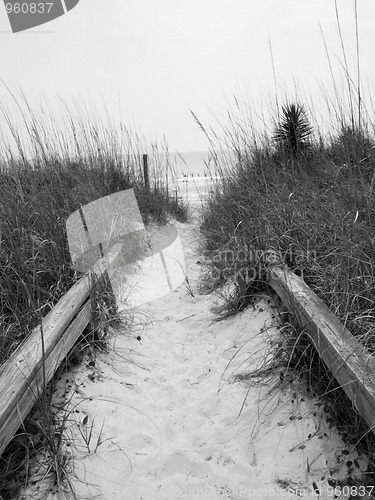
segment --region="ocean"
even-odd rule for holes
[[[212,190],[214,184],[220,180],[222,174],[221,169],[230,163],[234,153],[221,151],[216,153],[212,153],[208,151],[197,151],[193,152],[170,153],[153,152],[153,154],[148,156],[149,173],[151,178],[161,179],[164,181],[167,177],[170,190],[184,200],[194,204],[203,202]]]
[[[201,177],[216,177],[220,175],[220,169],[217,164],[220,158],[219,164],[222,166],[231,156],[231,152],[222,152],[214,154],[208,151],[197,151],[193,152],[183,152],[179,153],[175,152],[169,152],[167,163],[166,159],[166,155],[162,153],[158,153],[149,159],[150,171],[155,173],[156,176],[164,176],[167,168],[169,179],[178,180],[188,177],[198,178]]]
[[[209,151],[198,151],[195,152],[170,153],[170,160],[172,165],[175,165],[175,169],[177,178],[188,176],[196,177],[215,174],[216,170],[212,156]]]

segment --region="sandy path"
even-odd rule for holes
[[[138,309],[135,313],[141,324],[131,334],[114,336],[110,353],[101,355],[94,366],[86,365],[65,376],[56,392],[56,398],[65,394],[71,398],[72,413],[68,422],[68,434],[74,457],[74,474],[70,475],[78,498],[133,500],[221,499],[318,498],[314,490],[314,484],[326,491],[328,478],[346,476],[348,456],[341,452],[345,448],[335,433],[329,428],[319,407],[298,388],[288,385],[269,395],[267,383],[234,382],[233,374],[245,373],[250,361],[252,369],[262,363],[269,347],[269,340],[277,336],[277,317],[271,303],[265,299],[237,316],[218,323],[212,323],[213,316],[210,309],[215,299],[213,295],[190,295],[183,284],[175,291]],[[197,284],[199,269],[195,247],[198,235],[192,224],[179,224],[189,277],[194,290]],[[38,498],[31,488],[23,498]],[[228,367],[228,363],[239,350],[237,355]],[[350,460],[358,457],[353,451]],[[245,399],[242,415],[238,416]]]

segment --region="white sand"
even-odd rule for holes
[[[346,460],[358,458],[354,449],[349,456],[341,453],[346,448],[335,432],[329,428],[320,406],[306,396],[304,389],[290,384],[282,385],[270,395],[267,381],[248,382],[234,380],[233,376],[261,366],[270,348],[270,341],[278,336],[276,311],[266,298],[235,317],[214,324],[211,308],[216,298],[212,295],[190,295],[182,284],[178,289],[138,308],[134,313],[138,326],[130,333],[113,337],[110,353],[101,355],[94,366],[83,366],[64,376],[56,392],[56,398],[65,395],[70,401],[71,414],[67,423],[74,471],[69,475],[78,498],[133,500],[221,499],[318,498],[313,489],[313,483],[326,492],[328,478],[346,477],[348,470]],[[182,239],[188,276],[193,289],[197,288],[199,272],[195,247],[199,235],[193,224],[177,224]],[[41,498],[34,487],[30,487],[23,498]],[[323,493],[320,498],[334,498],[332,494]],[[51,499],[58,496],[49,493]]]

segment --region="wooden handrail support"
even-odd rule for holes
[[[48,383],[63,360],[67,355],[91,319],[91,306],[89,298],[93,281],[87,273],[63,296],[43,320],[41,326],[36,327],[5,363],[0,366],[0,456],[16,432],[42,392],[44,386],[43,373],[45,373],[45,382]],[[93,267],[92,271],[98,277],[102,276],[107,270],[110,277],[115,269],[114,264],[121,250],[121,244],[113,247],[108,255],[98,261]],[[42,346],[42,331],[44,340],[44,353]]]
[[[268,282],[288,309],[296,318],[300,325],[308,334],[319,355],[338,382],[360,414],[368,424],[371,431],[375,433],[375,360],[373,356],[341,323],[330,311],[318,296],[307,286],[305,282],[286,267],[276,263],[271,260],[268,264],[269,275]]]

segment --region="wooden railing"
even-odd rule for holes
[[[43,320],[41,325],[34,329],[28,337],[0,368],[0,456],[16,432],[42,392],[45,385],[50,381],[58,367],[67,355],[91,319],[91,309],[90,294],[95,280],[106,274],[110,277],[114,270],[114,263],[121,249],[121,245],[115,245],[105,257],[96,262],[91,272],[78,281],[59,301],[53,309]]]
[[[268,282],[276,292],[284,304],[295,317],[300,325],[309,336],[319,355],[347,395],[359,413],[367,423],[371,431],[375,433],[375,358],[348,330],[308,286],[305,282],[280,262],[271,252],[265,259],[269,272]]]

